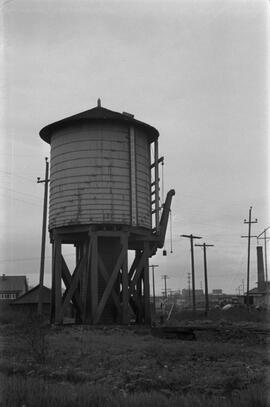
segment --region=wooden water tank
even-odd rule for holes
[[[95,108],[44,127],[40,133],[41,138],[51,144],[50,194],[49,225],[50,230],[61,227],[86,224],[127,225],[131,227],[140,227],[151,229],[151,168],[150,145],[158,136],[158,132],[155,128],[134,119],[132,115],[117,113],[99,106]]]

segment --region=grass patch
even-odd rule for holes
[[[261,387],[255,386],[244,392],[237,394],[229,399],[222,397],[207,397],[203,395],[195,394],[166,396],[154,391],[148,392],[141,392],[134,394],[128,394],[124,392],[112,392],[107,388],[103,386],[79,385],[62,384],[49,383],[43,380],[25,378],[21,377],[1,377],[1,407],[20,407],[24,406],[31,407],[71,407],[75,406],[88,407],[180,407],[268,407],[269,399]]]
[[[145,329],[144,334],[137,328],[106,327],[102,328],[74,326],[49,327],[45,321],[33,320],[27,324],[6,325],[3,331],[4,347],[0,364],[0,371],[2,375],[1,406],[9,407],[54,406],[61,407],[68,406],[113,406],[126,406],[213,407],[239,407],[267,407],[267,386],[265,382],[266,370],[270,363],[266,356],[266,348],[260,344],[208,341],[196,341],[166,340],[149,335],[149,330]]]

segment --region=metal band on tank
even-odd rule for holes
[[[135,127],[131,126],[129,136],[130,134],[130,177],[131,189],[130,187],[131,195],[131,222],[132,226],[136,226],[137,224],[137,199],[136,178],[136,171],[135,150],[135,135],[134,128]]]

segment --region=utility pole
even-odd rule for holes
[[[266,288],[266,302],[267,308],[268,310],[269,300],[269,294],[268,277],[267,260],[267,240],[269,240],[270,238],[269,236],[268,238],[266,233],[267,231],[270,227],[267,227],[258,237],[258,239],[263,239],[264,241],[264,250],[265,270]],[[260,236],[265,235],[262,237]]]
[[[48,159],[46,156],[45,161],[45,179],[41,180],[39,176],[37,179],[37,183],[44,183],[44,192],[43,215],[42,234],[41,251],[40,270],[39,287],[38,310],[38,314],[42,314],[42,309],[43,301],[42,296],[43,292],[44,272],[45,253],[46,237],[47,214],[48,191],[49,177],[49,166]]]
[[[244,297],[244,287],[245,289],[244,284],[244,279],[242,279],[242,293]]]
[[[196,239],[201,239],[201,237],[190,234],[191,235],[181,235],[181,237],[185,237],[190,239],[191,251],[191,261],[192,279],[192,290],[193,308],[193,312],[197,311],[196,310],[196,306],[195,289],[195,276],[194,261],[194,257],[193,240]]]
[[[251,208],[250,206],[249,213],[249,220],[244,219],[244,224],[248,224],[248,236],[241,236],[241,238],[248,238],[248,249],[247,268],[247,298],[246,296],[247,304],[248,309],[249,307],[249,289],[250,271],[250,239],[254,237],[258,238],[256,237],[258,236],[251,236],[251,224],[259,222],[258,221],[256,218],[253,222],[251,219],[252,206]]]
[[[191,281],[191,273],[188,273],[188,291],[189,303],[189,307],[191,304],[191,283],[190,285]]]
[[[161,279],[164,279],[164,288],[165,298],[167,298],[167,279],[169,278],[168,275],[163,275],[162,274]]]
[[[203,247],[204,257],[204,271],[205,289],[205,315],[207,316],[209,311],[209,307],[208,290],[208,284],[207,269],[206,247],[213,247],[214,245],[204,243],[202,244],[195,244],[195,246],[202,247]]]
[[[156,308],[155,293],[155,282],[154,269],[157,267],[159,267],[159,265],[149,265],[149,268],[152,268],[152,283],[153,289],[152,287],[153,291],[153,301],[154,313],[156,312]]]

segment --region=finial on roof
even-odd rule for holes
[[[101,107],[101,100],[99,97],[97,101],[97,106],[100,107]]]

